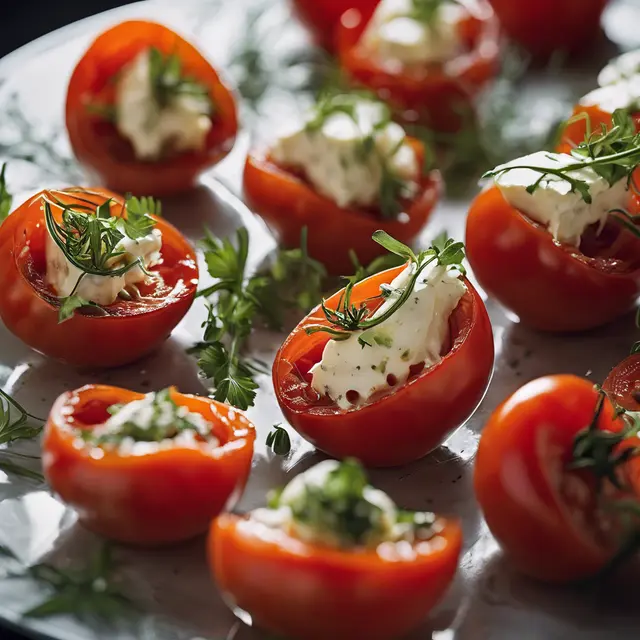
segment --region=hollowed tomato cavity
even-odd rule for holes
[[[81,396],[73,407],[71,413],[67,418],[70,423],[76,428],[81,429],[89,429],[104,424],[109,418],[111,414],[108,412],[108,408],[118,403],[118,399],[114,397],[111,401],[104,398],[83,400]]]
[[[170,293],[185,288],[186,284],[181,264],[185,257],[177,248],[166,242],[164,235],[161,251],[162,261],[149,269],[151,275],[135,285],[139,292],[140,297],[132,300],[118,299],[106,308],[110,316],[128,316],[151,311],[155,308],[163,306]],[[19,226],[14,237],[14,253],[17,267],[25,280],[30,283],[39,296],[54,306],[58,305],[57,294],[46,280],[46,245],[48,232],[40,209],[33,208],[29,212],[23,225]],[[93,310],[90,308],[77,311],[83,314],[91,314]]]
[[[627,229],[611,215],[602,229],[598,224],[590,225],[581,237],[580,252],[576,257],[581,258],[591,266],[605,272],[618,273],[623,273],[640,268],[640,239]]]
[[[280,380],[281,389],[284,399],[293,407],[299,410],[313,410],[320,413],[340,411],[336,403],[327,396],[319,394],[311,385],[313,376],[310,372],[313,366],[321,361],[324,349],[330,338],[327,334],[327,338],[312,345],[308,351],[293,362],[284,360],[280,366],[286,368]],[[471,312],[473,301],[471,294],[467,291],[449,318],[449,330],[442,347],[441,356],[445,357],[459,344],[465,339],[471,324]],[[388,374],[387,379],[388,389],[375,394],[364,403],[356,390],[347,390],[346,399],[355,406],[361,406],[372,403],[402,388],[394,374]],[[425,361],[410,366],[408,380],[403,384],[408,384],[418,377],[427,373],[439,364],[425,369]]]

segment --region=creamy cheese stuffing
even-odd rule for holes
[[[640,110],[640,75],[633,75],[629,77],[620,79],[616,82],[598,88],[585,95],[580,101],[580,105],[585,106],[596,106],[610,114],[619,109],[624,109],[632,111],[636,111]]]
[[[142,51],[134,60],[124,67],[118,78],[116,86],[116,126],[120,134],[130,142],[138,159],[146,161],[157,161],[168,151],[179,152],[202,149],[212,125],[209,115],[210,106],[207,100],[200,96],[183,94],[172,97],[168,106],[159,105],[154,96],[150,66],[150,53],[148,49]]]
[[[579,193],[571,191],[570,183],[558,176],[547,174],[533,193],[527,193],[527,187],[535,183],[540,177],[541,171],[509,167],[530,166],[560,169],[580,162],[580,160],[568,154],[541,151],[512,161],[498,167],[494,171],[506,170],[494,177],[495,183],[509,204],[526,214],[535,221],[546,226],[556,240],[563,243],[579,246],[581,237],[587,227],[595,223],[604,224],[610,210],[618,208],[625,208],[628,196],[626,178],[610,186],[607,180],[597,174],[589,165],[589,161],[585,159],[581,168],[571,171],[569,175],[584,181],[588,184],[592,200],[590,204],[586,203]]]
[[[640,48],[623,54],[609,62],[601,71],[598,76],[598,84],[602,87],[630,78],[640,73]]]
[[[378,201],[383,174],[385,169],[404,182],[407,198],[415,193],[420,170],[415,152],[407,142],[405,133],[401,126],[392,122],[381,125],[386,120],[386,107],[379,102],[362,99],[354,102],[354,117],[344,112],[335,112],[326,118],[319,129],[309,129],[307,125],[296,126],[279,137],[271,148],[271,157],[279,164],[301,170],[319,193],[332,199],[339,207],[375,205]],[[363,154],[363,141],[370,136],[373,140],[374,152]]]
[[[422,272],[410,297],[397,311],[377,326],[366,331],[366,341],[372,345],[362,347],[358,340],[365,332],[356,330],[347,340],[330,340],[325,347],[321,361],[312,368],[312,386],[319,394],[328,396],[342,409],[355,408],[351,392],[357,392],[356,406],[366,401],[378,392],[388,390],[390,380],[399,385],[404,383],[409,376],[411,366],[422,363],[428,368],[441,360],[441,354],[448,332],[450,316],[467,289],[455,273],[435,263]],[[372,317],[378,317],[386,312],[406,287],[416,265],[410,264],[390,284],[392,293]]]
[[[414,18],[414,0],[381,0],[362,37],[361,43],[380,60],[392,64],[411,65],[446,61],[456,56],[461,48],[461,40],[459,24],[467,15],[466,9],[458,3],[445,1],[439,6],[433,19],[428,23],[422,22]]]
[[[146,274],[138,265],[120,276],[106,276],[86,274],[68,261],[65,255],[50,235],[46,235],[46,280],[58,296],[62,298],[75,294],[87,300],[103,306],[109,305],[115,302],[121,292],[129,285],[144,281]],[[123,254],[111,260],[110,268],[116,268],[140,258],[147,269],[161,262],[162,232],[154,228],[146,236],[136,239],[128,238],[124,225],[118,225],[119,230],[125,235],[116,246]]]

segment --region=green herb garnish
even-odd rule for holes
[[[379,325],[393,315],[410,297],[421,274],[427,266],[433,263],[465,273],[462,263],[465,257],[464,246],[462,242],[455,242],[444,234],[435,239],[431,247],[416,255],[410,248],[379,229],[373,235],[373,239],[390,252],[413,264],[413,272],[406,286],[384,313],[374,317],[368,304],[374,300],[388,297],[389,293],[384,290],[380,295],[356,305],[351,303],[351,298],[355,281],[350,279],[339,299],[336,309],[331,309],[326,306],[326,301],[322,301],[322,309],[330,325],[311,325],[305,328],[306,333],[310,334],[321,331],[328,333],[334,340],[347,340],[354,331],[365,331],[358,339],[361,346],[371,346],[371,342],[366,339],[367,331]]]
[[[306,230],[302,230],[301,249],[280,250],[270,273],[247,277],[246,266],[249,248],[248,230],[242,228],[237,231],[235,245],[228,239],[220,240],[208,233],[203,244],[209,273],[217,282],[198,294],[209,298],[209,314],[203,325],[205,338],[193,350],[200,352],[199,365],[205,375],[213,384],[213,396],[216,400],[228,402],[243,410],[252,405],[258,385],[253,378],[265,368],[260,363],[243,355],[243,348],[256,320],[261,320],[271,327],[280,328],[285,310],[295,308],[306,310],[319,300],[320,285],[325,273],[324,267],[308,256],[306,248]]]
[[[3,162],[0,172],[0,225],[4,222],[10,213],[12,204],[12,196],[7,190],[5,174],[7,164]]]
[[[433,25],[436,23],[441,7],[444,2],[451,2],[456,0],[412,0],[412,5],[409,17],[415,20],[423,23],[427,25]]]
[[[291,442],[289,434],[285,428],[281,425],[274,425],[273,429],[267,434],[266,443],[267,447],[271,448],[276,455],[285,456],[291,451]]]

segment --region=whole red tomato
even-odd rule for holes
[[[103,184],[121,193],[132,192],[136,194],[167,195],[186,190],[194,185],[199,175],[227,155],[234,143],[238,127],[235,102],[232,94],[211,65],[196,48],[167,27],[151,22],[135,20],[121,23],[101,34],[88,49],[75,68],[68,87],[66,106],[66,124],[72,148],[79,161],[95,174]],[[156,162],[138,160],[130,143],[119,134],[114,124],[90,109],[90,105],[110,106],[115,102],[115,85],[113,81],[117,74],[142,51],[153,46],[165,55],[175,54],[181,62],[183,74],[207,86],[213,105],[212,127],[207,136],[204,150],[178,153]]]
[[[456,131],[469,122],[473,112],[473,99],[495,75],[498,69],[499,46],[497,22],[491,8],[485,0],[471,0],[464,5],[469,9],[468,18],[460,22],[460,35],[465,49],[456,58],[445,62],[400,67],[387,65],[384,61],[377,60],[360,42],[370,16],[352,10],[343,16],[337,33],[338,55],[342,69],[355,84],[374,91],[394,108],[399,118],[411,123],[416,122],[438,131]]]
[[[633,308],[640,291],[640,238],[611,219],[599,234],[595,225],[584,234],[579,248],[556,243],[547,229],[533,221],[506,201],[495,185],[478,195],[470,207],[466,228],[466,244],[468,260],[478,281],[485,291],[518,316],[523,323],[536,329],[548,331],[579,331],[596,327],[611,321]]]
[[[283,246],[298,248],[303,227],[308,229],[308,249],[310,256],[322,262],[332,275],[345,275],[351,273],[354,267],[350,252],[354,251],[361,264],[368,264],[375,258],[385,253],[384,249],[370,238],[377,229],[382,229],[405,244],[412,244],[421,232],[442,192],[442,180],[439,172],[433,170],[421,177],[419,191],[412,200],[404,202],[404,211],[395,219],[384,219],[377,209],[342,209],[331,199],[318,193],[303,177],[275,163],[265,154],[255,152],[248,155],[244,169],[243,186],[246,200],[251,209],[263,218]],[[416,153],[419,167],[423,165],[424,147],[418,140],[408,138]]]
[[[623,420],[615,415],[614,406],[597,391],[592,382],[570,375],[553,375],[530,381],[500,405],[490,417],[482,432],[476,460],[474,481],[476,496],[490,530],[516,567],[525,574],[544,581],[565,582],[586,578],[599,572],[613,557],[621,544],[619,523],[614,510],[608,511],[598,498],[596,474],[589,468],[575,469],[569,466],[579,460],[573,452],[576,436],[590,426],[598,434],[619,434],[625,427]],[[616,492],[605,480],[602,491],[606,499],[616,499]],[[595,408],[602,402],[600,412]]]
[[[143,394],[105,385],[89,385],[59,397],[52,409],[45,428],[43,442],[43,462],[45,475],[52,489],[69,505],[78,511],[79,519],[86,527],[107,538],[129,544],[156,546],[183,541],[205,532],[212,518],[226,508],[231,508],[240,497],[250,471],[255,435],[255,428],[239,411],[216,401],[171,391],[171,396],[176,404],[200,415],[212,424],[212,431],[219,441],[218,447],[205,442],[192,446],[157,447],[145,453],[125,454],[115,449],[97,446],[81,438],[82,434],[104,423],[109,417],[108,408],[115,404],[124,404],[143,398]]]
[[[149,269],[154,277],[140,283],[141,298],[137,300],[120,299],[106,308],[108,316],[88,315],[79,310],[63,323],[58,322],[59,304],[54,293],[46,281],[46,264],[45,245],[47,232],[42,209],[43,196],[54,197],[64,203],[97,207],[110,198],[112,215],[124,215],[124,202],[120,196],[102,189],[77,189],[42,191],[16,209],[0,228],[0,317],[10,331],[32,348],[48,356],[78,366],[106,368],[133,362],[156,348],[164,341],[190,308],[197,288],[198,272],[194,250],[178,230],[163,219],[154,217],[156,228],[162,232],[162,262]],[[52,204],[54,215],[60,218],[62,209]]]
[[[389,640],[400,637],[419,624],[442,597],[455,575],[462,544],[461,530],[457,523],[440,518],[438,538],[425,543],[410,543],[401,555],[393,551],[394,545],[384,554],[378,549],[359,548],[352,551],[332,548],[304,541],[250,519],[224,513],[212,523],[208,545],[210,567],[217,583],[229,602],[250,613],[255,624],[287,637],[309,640],[351,640],[356,637],[371,640]]]
[[[556,51],[575,52],[582,50],[589,51],[600,30],[600,19],[608,0],[539,0],[522,2],[518,0],[489,0],[499,18],[504,31],[513,39],[536,56],[545,58]]]
[[[350,9],[357,9],[365,15],[371,15],[379,0],[292,0],[294,9],[297,15],[310,31],[316,43],[331,51],[335,48],[335,31],[343,13]]]
[[[483,396],[492,372],[494,353],[492,330],[484,304],[472,285],[465,279],[466,292],[449,320],[450,332],[448,350],[439,363],[427,369],[416,370],[406,383],[395,388],[390,393],[357,408],[344,410],[328,400],[314,398],[308,371],[321,360],[324,347],[330,337],[323,332],[306,335],[305,327],[315,324],[328,324],[324,314],[318,306],[294,329],[277,353],[273,368],[273,380],[276,396],[286,419],[299,433],[321,450],[337,458],[356,457],[368,466],[393,466],[406,464],[422,457],[442,443],[452,431],[469,418]],[[399,266],[363,280],[354,287],[351,302],[355,305],[380,294],[380,284],[391,282],[405,267]],[[328,308],[335,309],[339,302],[343,289],[324,302]]]

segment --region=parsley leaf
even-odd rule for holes
[[[101,307],[95,303],[87,300],[78,295],[74,294],[60,299],[61,304],[60,304],[58,316],[58,323],[62,323],[71,318],[76,310],[85,307],[96,307],[101,309]]]
[[[139,199],[127,194],[125,206],[127,215],[126,218],[122,218],[122,223],[124,226],[126,235],[135,240],[139,239],[148,235],[152,230],[155,225],[155,221],[150,215],[161,216],[161,202],[149,197],[143,197]]]
[[[273,429],[267,434],[266,443],[267,447],[271,448],[276,455],[285,456],[291,451],[291,442],[289,434],[285,428],[281,425],[274,425]]]
[[[0,171],[0,225],[4,222],[10,213],[12,204],[12,196],[7,190],[5,174],[6,170],[6,163],[3,163],[2,168]]]

